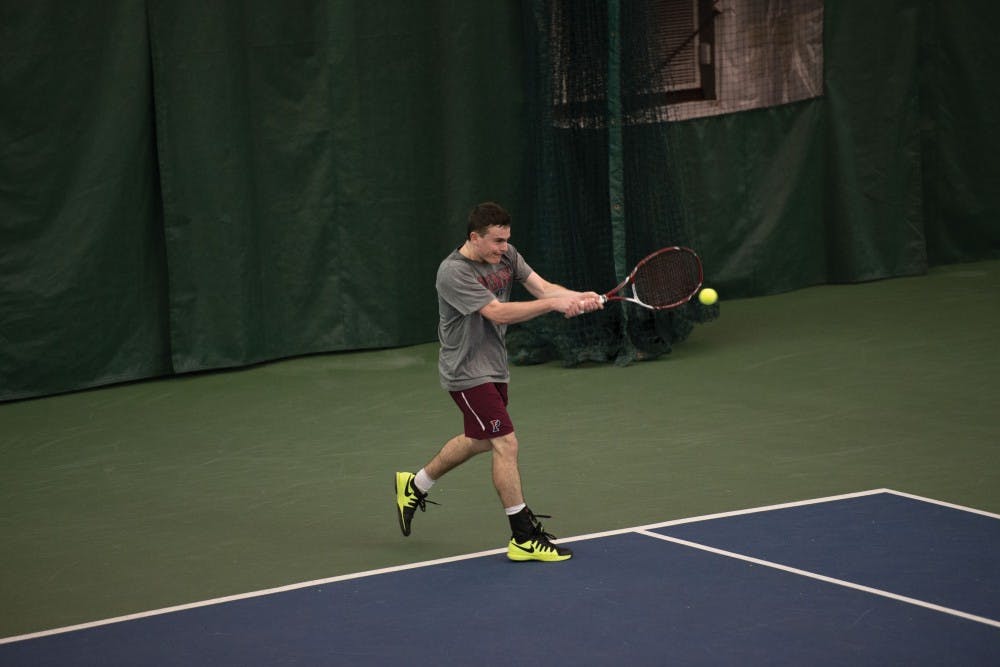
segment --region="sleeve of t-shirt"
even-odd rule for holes
[[[533,269],[528,264],[514,246],[508,244],[508,255],[511,260],[514,279],[522,283],[533,273]]]
[[[478,282],[476,274],[474,270],[460,262],[449,262],[439,270],[436,282],[436,288],[440,296],[450,305],[464,316],[477,311],[493,301],[496,297],[484,286]]]

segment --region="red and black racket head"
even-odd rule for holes
[[[651,254],[642,260],[622,284],[606,297],[610,300],[627,300],[655,310],[660,310],[674,308],[687,302],[696,295],[703,282],[703,271],[700,259],[694,251],[685,247],[676,246],[661,249]],[[613,295],[631,284],[633,297]]]

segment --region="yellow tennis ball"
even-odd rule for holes
[[[709,306],[715,304],[718,299],[718,294],[713,288],[703,288],[699,294],[699,301],[703,304]]]

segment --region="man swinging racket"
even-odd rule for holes
[[[398,520],[403,534],[409,536],[416,508],[425,511],[429,490],[444,474],[478,454],[491,451],[493,482],[510,523],[512,535],[508,545],[507,557],[515,561],[559,561],[571,558],[572,550],[556,545],[524,501],[517,459],[519,443],[507,411],[509,374],[505,337],[507,325],[526,321],[549,312],[558,312],[569,318],[604,307],[598,293],[573,291],[549,282],[535,273],[509,241],[511,217],[499,204],[488,202],[477,205],[469,215],[466,241],[441,262],[436,279],[439,308],[439,370],[442,387],[448,391],[464,416],[464,433],[451,438],[434,458],[416,473],[396,472],[395,483]],[[523,284],[535,300],[520,302],[509,302],[514,280]]]

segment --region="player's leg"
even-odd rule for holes
[[[539,520],[524,503],[518,461],[518,442],[512,422],[507,412],[507,385],[502,383],[488,383],[463,391],[449,392],[464,416],[465,433],[449,440],[434,459],[415,475],[408,473],[396,473],[397,505],[399,509],[400,525],[404,535],[408,535],[413,515],[417,508],[425,510],[426,494],[435,481],[449,471],[476,455],[493,449],[493,482],[510,522],[512,534],[508,547],[508,557],[512,560],[534,560],[551,561],[566,560],[572,556],[571,550],[552,544],[553,536],[545,532]]]
[[[417,509],[425,512],[427,501],[427,494],[435,482],[446,473],[476,455],[491,450],[491,443],[487,440],[476,440],[461,434],[449,440],[428,464],[415,474],[408,472],[397,472],[395,478],[397,512],[400,528],[404,536],[410,535],[412,519]]]
[[[509,434],[489,440],[493,450],[492,473],[494,485],[505,510],[524,504],[518,461],[518,442],[515,434],[512,430]]]
[[[395,480],[397,515],[401,531],[405,537],[410,535],[412,520],[417,509],[426,510],[427,496],[428,491],[441,476],[478,454],[490,451],[492,444],[484,437],[488,422],[493,429],[493,423],[488,419],[486,423],[477,411],[489,413],[498,402],[502,411],[503,405],[491,383],[465,391],[449,392],[464,416],[464,433],[451,438],[431,461],[415,474],[408,472],[396,472]]]
[[[423,469],[430,479],[432,483],[451,470],[477,455],[489,451],[492,446],[488,440],[479,440],[471,438],[464,434],[460,434],[447,441],[439,452]],[[419,491],[427,492],[430,487],[424,484],[418,484]]]
[[[491,440],[493,447],[493,481],[510,523],[511,529],[511,538],[508,544],[508,558],[517,561],[537,560],[544,561],[560,561],[572,558],[572,551],[568,548],[557,546],[550,541],[555,537],[545,531],[541,523],[524,501],[518,462],[518,441],[514,431],[508,434]]]

